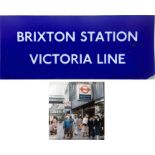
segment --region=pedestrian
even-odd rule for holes
[[[73,134],[74,122],[74,118],[73,120],[72,116],[70,116],[70,124],[69,137],[71,139],[73,138]]]
[[[51,134],[55,134],[56,136],[57,132],[57,122],[58,124],[57,119],[54,115],[52,122],[51,123]]]
[[[92,137],[93,129],[93,118],[91,116],[88,120],[88,133],[89,137]]]
[[[76,114],[74,116],[74,134],[77,135],[78,135],[78,118]]]
[[[78,119],[78,123],[77,121],[78,127],[77,125],[78,131],[78,135],[82,134],[81,133],[82,125],[82,116],[80,115]]]
[[[80,115],[78,119],[78,130],[81,131],[82,127],[82,116]]]
[[[101,122],[100,135],[104,141],[104,114],[102,114],[101,117],[100,122],[101,120]]]
[[[68,116],[66,116],[64,120],[63,129],[64,127],[64,137],[62,138],[66,138],[70,133],[71,123],[70,117]]]
[[[82,122],[83,127],[82,125],[82,131],[81,132],[83,133],[83,137],[85,137],[87,135],[87,131],[88,119],[88,115],[86,114],[83,119]]]
[[[94,140],[95,138],[95,116],[93,116],[92,119],[92,126],[93,126],[91,135]]]
[[[97,114],[96,116],[95,123],[95,131],[96,139],[99,140],[100,132],[101,123],[100,118]]]

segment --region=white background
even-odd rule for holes
[[[155,155],[155,80],[105,80],[105,130],[105,141],[49,141],[48,132],[48,92],[49,80],[1,80],[0,83],[0,154],[5,155],[15,154],[18,155],[26,155],[33,154],[37,155],[66,154],[97,154],[110,155],[114,154],[123,155],[140,154]],[[90,0],[57,0],[54,2],[51,0],[5,0],[0,2],[0,14],[3,15],[92,15],[106,15],[147,14],[155,14],[154,0],[110,0],[106,1]]]

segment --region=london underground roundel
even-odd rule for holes
[[[85,94],[87,94],[91,89],[86,85],[84,85],[80,87],[80,91]]]

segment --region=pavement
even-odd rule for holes
[[[59,123],[58,126],[57,130],[57,134],[55,135],[49,135],[49,139],[52,140],[96,140],[88,137],[89,136],[83,137],[81,131],[79,131],[77,135],[74,134],[72,139],[64,138],[66,139],[63,138],[64,134],[63,123]]]

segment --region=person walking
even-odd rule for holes
[[[74,124],[74,118],[73,120],[72,116],[70,116],[70,125],[69,134],[69,138],[72,139],[73,137]]]
[[[95,139],[95,116],[93,116],[92,119],[92,127],[93,125],[92,132],[92,138]]]
[[[86,114],[83,119],[82,122],[82,126],[83,124],[82,129],[83,136],[84,138],[87,134],[87,130],[88,120],[88,115]]]
[[[69,137],[68,136],[70,133],[71,125],[71,121],[69,116],[66,116],[64,120],[63,129],[64,127],[64,137],[63,138]]]
[[[104,140],[104,115],[102,113],[100,121],[101,121],[101,122],[100,135],[102,140]]]
[[[78,135],[78,118],[76,114],[74,116],[74,134],[77,135]]]
[[[51,124],[51,136],[52,134],[56,135],[57,133],[57,128],[58,122],[56,117],[54,116],[52,121]]]
[[[88,134],[89,138],[94,136],[92,136],[93,132],[93,118],[91,116],[88,120]]]
[[[99,138],[100,134],[100,130],[101,124],[100,118],[97,114],[96,116],[95,123],[95,131],[96,139],[99,140],[100,136]]]
[[[82,135],[81,134],[82,124],[82,116],[80,115],[77,122],[78,127],[77,125],[78,132],[78,136]]]

